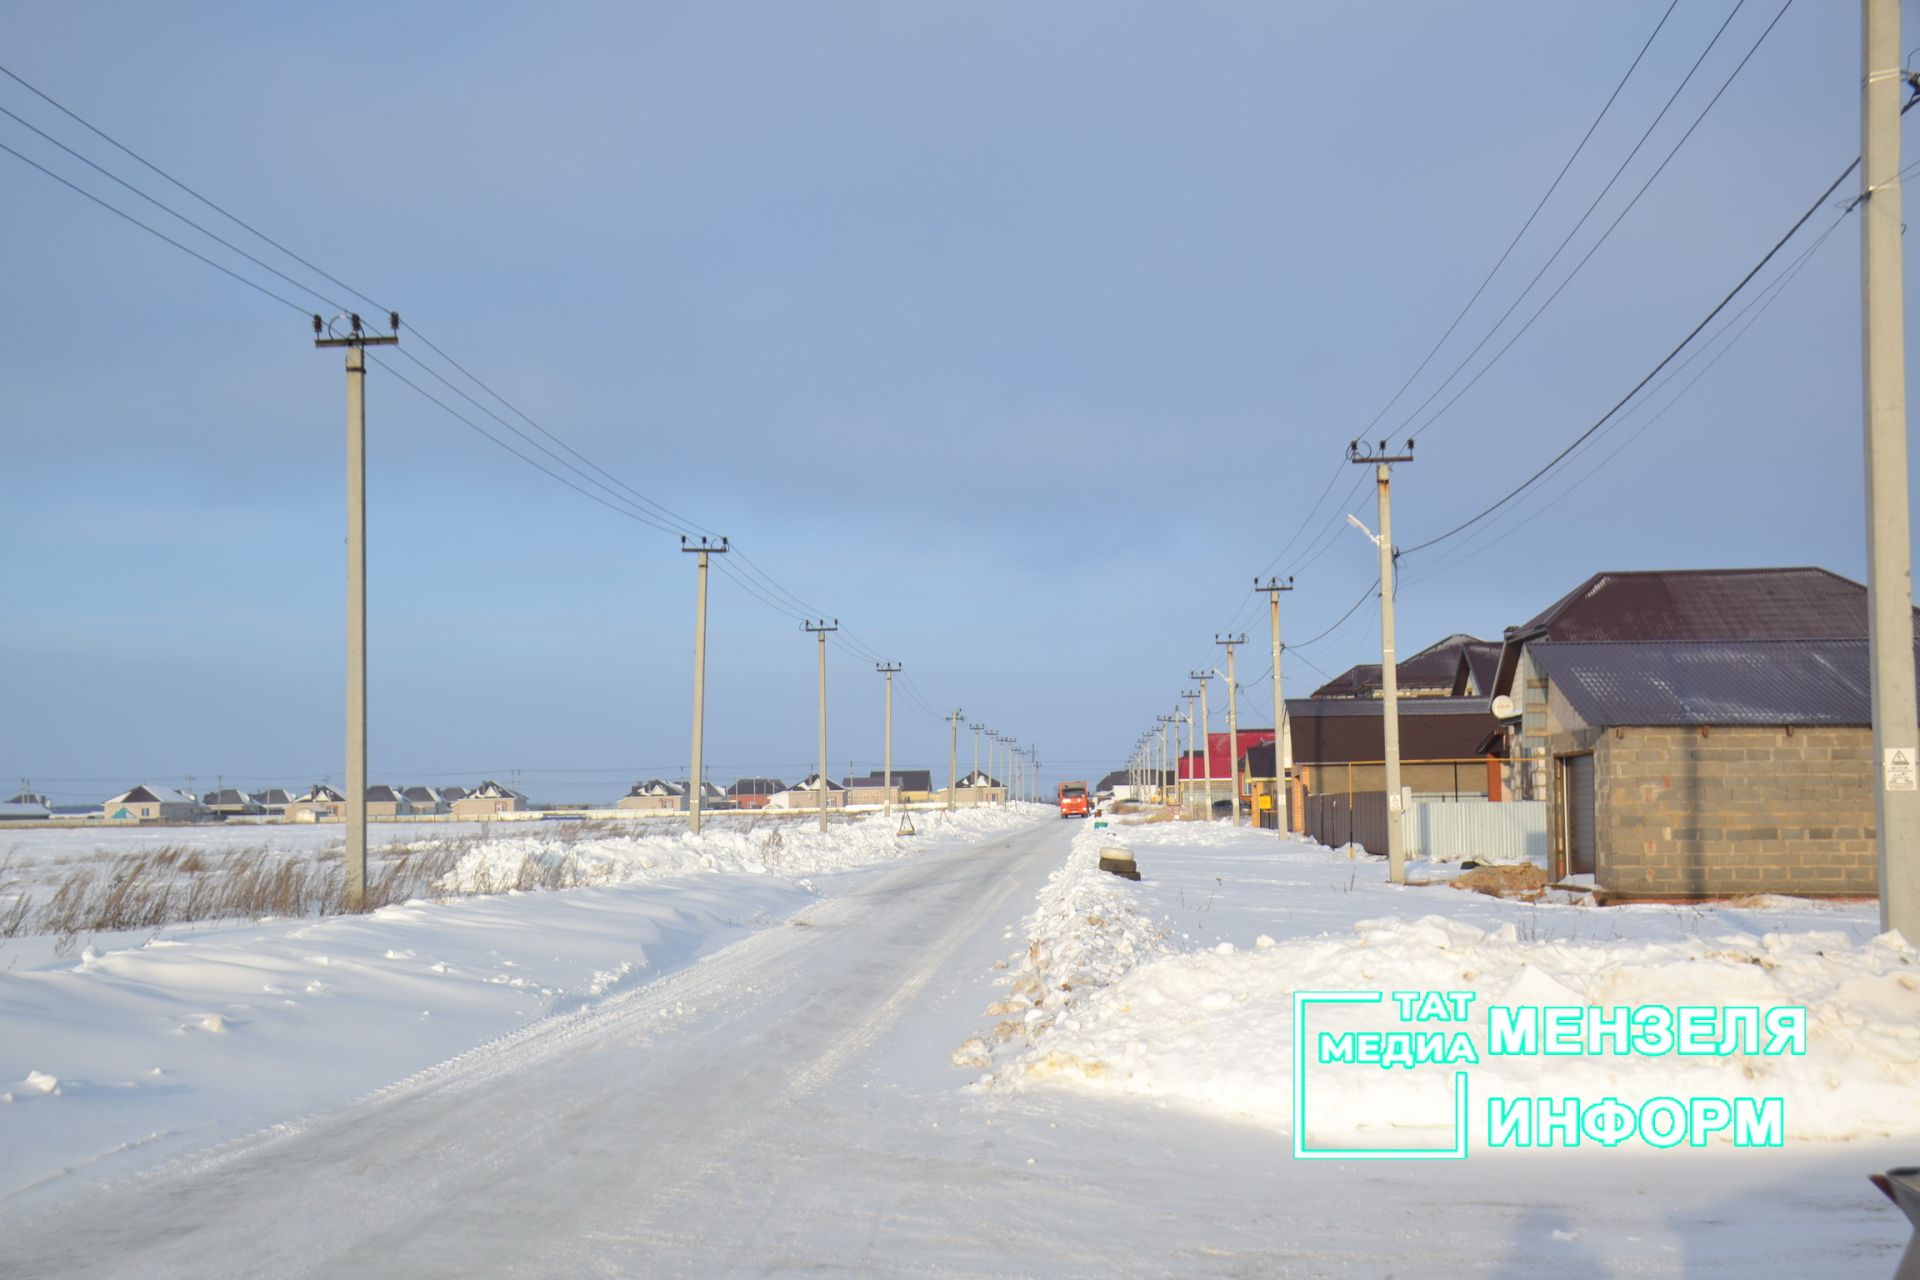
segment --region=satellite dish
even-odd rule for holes
[[[1499,719],[1509,719],[1514,717],[1516,713],[1513,699],[1507,695],[1500,695],[1493,698],[1491,704],[1492,713]]]

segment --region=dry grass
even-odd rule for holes
[[[344,897],[344,862],[336,855],[313,856],[276,852],[263,845],[213,852],[180,844],[119,854],[104,864],[77,865],[49,886],[36,889],[18,883],[10,862],[0,863],[0,939],[32,935],[51,935],[59,952],[69,952],[79,938],[95,933],[126,931],[210,920],[317,916],[341,911]],[[371,856],[366,894],[368,909],[438,893],[435,886],[471,844],[461,841],[425,849],[392,848]],[[548,875],[536,869],[524,877],[531,883],[503,887],[543,887]]]
[[[1531,863],[1511,865],[1483,865],[1462,874],[1449,881],[1452,888],[1478,892],[1498,897],[1537,898],[1546,887],[1548,878],[1545,872]]]

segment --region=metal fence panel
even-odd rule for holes
[[[1409,853],[1433,859],[1502,862],[1531,861],[1544,867],[1548,858],[1547,812],[1546,801],[1495,801],[1462,799],[1457,801],[1415,801],[1408,812],[1405,832]]]

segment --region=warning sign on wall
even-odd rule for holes
[[[1885,789],[1889,791],[1920,791],[1920,773],[1916,772],[1916,753],[1913,748],[1888,748],[1883,751],[1883,775]]]

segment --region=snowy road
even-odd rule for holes
[[[1015,928],[1079,825],[1048,821],[963,851],[904,862],[675,974],[570,1017],[553,1018],[353,1106],[36,1215],[0,1216],[0,1275],[291,1275],[1020,1274],[1501,1275],[1879,1275],[1890,1269],[1888,1224],[1856,1211],[1858,1174],[1891,1158],[1865,1145],[1767,1170],[1722,1159],[1489,1161],[1468,1167],[1304,1165],[1289,1160],[1286,1136],[1164,1109],[1067,1095],[969,1094],[947,1054],[983,1027],[982,1008],[997,995],[993,965],[1022,944]]]

